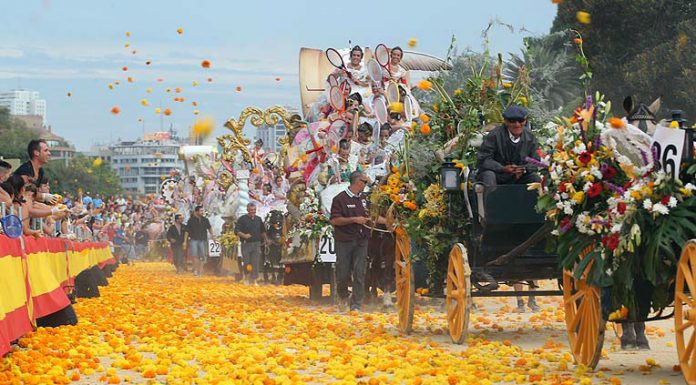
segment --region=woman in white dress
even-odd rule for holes
[[[348,81],[351,87],[351,93],[358,92],[364,98],[368,96],[370,92],[368,75],[365,67],[362,62],[363,56],[363,49],[357,45],[350,50],[350,59],[346,66],[345,70],[341,70],[337,69],[334,73],[345,77]]]
[[[403,56],[403,50],[398,46],[395,47],[390,50],[390,60],[389,71],[385,71],[385,81],[394,81],[398,83],[406,85],[407,88],[410,88],[408,84],[407,79],[408,71],[399,65]]]

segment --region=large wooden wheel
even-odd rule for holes
[[[691,385],[696,384],[696,351],[695,347],[696,341],[696,240],[691,240],[685,246],[682,252],[678,265],[677,270],[675,290],[674,309],[675,330],[678,355],[682,373],[687,383]]]
[[[449,256],[446,284],[447,284],[446,293],[447,317],[450,337],[455,344],[461,344],[466,340],[470,315],[471,303],[471,273],[466,248],[460,243],[456,243],[452,249]]]
[[[570,347],[576,363],[595,369],[599,361],[604,340],[605,327],[606,323],[603,319],[602,314],[599,288],[587,284],[584,278],[577,280],[573,277],[573,273],[569,271],[563,271],[563,294],[566,324]]]
[[[402,333],[409,334],[412,330],[414,311],[415,294],[414,279],[410,257],[410,239],[403,228],[397,228],[396,233],[395,264],[396,294],[396,300],[398,312],[399,323],[398,328]]]

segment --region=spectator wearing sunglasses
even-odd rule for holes
[[[537,140],[527,125],[527,112],[524,107],[517,105],[511,105],[503,111],[504,124],[493,129],[486,135],[478,153],[478,167],[477,180],[484,183],[488,188],[493,188],[499,184],[526,184],[540,181],[539,177],[527,163],[527,157],[538,159],[537,151],[539,147]]]

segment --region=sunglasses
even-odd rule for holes
[[[509,122],[514,123],[522,123],[526,122],[526,118],[514,118],[512,119],[508,119]]]

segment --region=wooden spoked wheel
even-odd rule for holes
[[[415,294],[414,279],[410,254],[410,240],[404,229],[398,228],[396,232],[395,267],[396,291],[396,299],[399,323],[398,327],[401,332],[405,334],[410,334],[412,330],[414,311]]]
[[[676,282],[675,289],[674,310],[675,330],[678,355],[682,373],[687,383],[691,385],[696,385],[696,267],[696,240],[691,240],[684,246],[677,268]]]
[[[449,256],[446,284],[446,294],[447,316],[450,337],[455,344],[461,344],[466,340],[470,315],[471,303],[471,273],[466,248],[460,243],[456,243],[452,249]]]
[[[604,335],[606,322],[603,320],[601,307],[600,292],[599,288],[587,284],[585,279],[576,280],[571,271],[563,271],[563,294],[566,324],[570,347],[576,363],[594,369],[599,361],[604,340]]]

